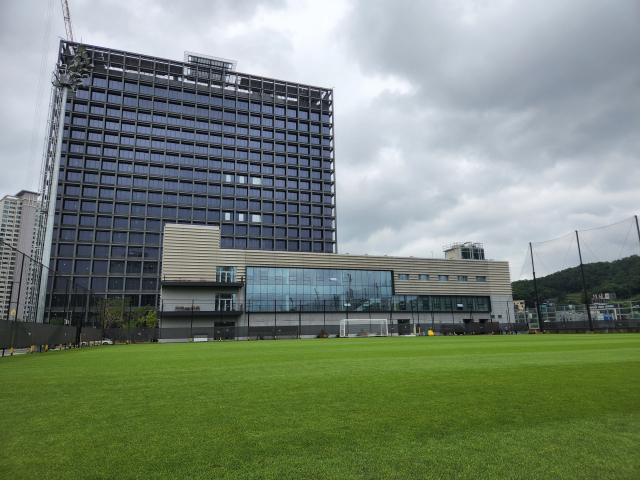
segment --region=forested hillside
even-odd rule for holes
[[[615,292],[618,298],[629,298],[630,294],[635,295],[640,293],[640,257],[634,254],[633,256],[611,262],[601,262],[584,265],[588,296],[594,294]],[[572,293],[581,292],[583,288],[580,267],[571,268],[537,279],[538,291],[538,296],[541,302],[548,298],[558,298],[560,303],[567,303],[567,295]],[[535,296],[533,280],[512,281],[513,299],[525,301],[527,307],[534,307]]]

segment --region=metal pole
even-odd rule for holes
[[[414,302],[410,301],[411,305],[411,319],[412,325],[414,321],[413,304],[413,303]],[[414,327],[415,329],[415,324]]]
[[[246,303],[247,311],[247,340],[250,340],[250,305],[251,299],[244,303]]]
[[[300,299],[299,306],[299,328],[298,332],[299,336],[299,339],[301,339],[301,316],[302,306],[302,302]]]
[[[580,264],[583,283],[583,287],[585,296],[585,304],[589,323],[589,327],[590,331],[594,331],[592,319],[590,310],[589,305],[589,299],[587,291],[584,270],[581,253],[578,231],[575,231],[576,235],[577,243],[579,254]]]
[[[21,268],[19,279],[19,286],[16,301],[16,312],[15,319],[17,320],[19,313],[19,305],[21,292],[22,278],[23,273],[24,269],[24,264],[25,256],[23,255],[22,267]]]
[[[539,327],[543,326],[542,325],[542,318],[539,299],[538,296],[537,283],[535,273],[535,268],[533,256],[532,245],[530,241],[529,246],[530,244],[530,249],[532,264],[533,275],[534,287],[536,302],[536,310],[538,315],[538,319]],[[527,320],[527,326],[529,322]]]
[[[56,206],[61,154],[63,140],[64,124],[68,92],[68,88],[64,86],[62,96],[62,101],[58,124],[58,134],[53,169],[51,175],[51,180],[47,218],[47,222],[43,247],[42,262],[43,266],[48,267],[51,259],[51,248],[53,235],[55,211]],[[48,279],[48,275],[41,275],[40,292],[38,302],[38,316],[36,322],[43,323],[44,319],[47,283]]]
[[[11,299],[13,296],[13,292],[15,283],[16,282],[12,280],[11,282],[12,284],[9,299],[9,303],[6,318],[7,321],[9,321],[11,313]]]
[[[39,268],[40,270],[40,275],[46,275],[47,279],[47,283],[48,281],[48,271],[49,269],[44,267],[44,265],[38,262],[37,261],[37,266],[34,268]],[[34,322],[37,322],[40,309],[40,305],[39,298],[35,305],[35,309]],[[39,296],[39,291],[38,294]],[[46,296],[45,299],[46,301]]]
[[[62,277],[65,278],[65,295],[63,311],[63,325],[65,321],[67,316],[67,310],[68,300],[69,292],[68,294],[69,286],[69,281],[66,277]],[[55,280],[54,282],[54,289],[55,287]],[[71,322],[69,324],[71,327]]]
[[[81,327],[88,322],[84,321],[86,320],[85,316],[87,315],[87,310],[86,312],[87,306],[87,297],[85,293],[83,300],[82,312],[81,321]],[[83,288],[85,287],[80,287]]]
[[[326,334],[326,299],[324,299],[323,302],[323,324]]]
[[[455,336],[455,319],[453,307],[453,298],[451,303],[452,305],[451,309],[452,308],[451,312],[452,314],[452,332]]]
[[[274,339],[278,340],[277,339],[277,300],[274,299]]]
[[[191,314],[191,318],[190,337],[190,342],[193,341],[193,320],[194,304],[194,300],[192,300]]]

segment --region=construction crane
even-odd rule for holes
[[[72,22],[71,19],[67,0],[61,0],[62,10],[65,23],[66,34],[67,40],[72,41],[70,42],[75,42],[74,38]]]

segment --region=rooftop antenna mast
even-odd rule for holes
[[[67,40],[72,41],[70,42],[75,42],[74,38],[72,22],[71,19],[67,0],[61,0],[62,11],[65,23],[66,34]]]

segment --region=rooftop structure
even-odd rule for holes
[[[443,251],[445,252],[445,258],[450,259],[463,259],[484,260],[485,258],[483,244],[474,242],[458,242],[443,247]]]

